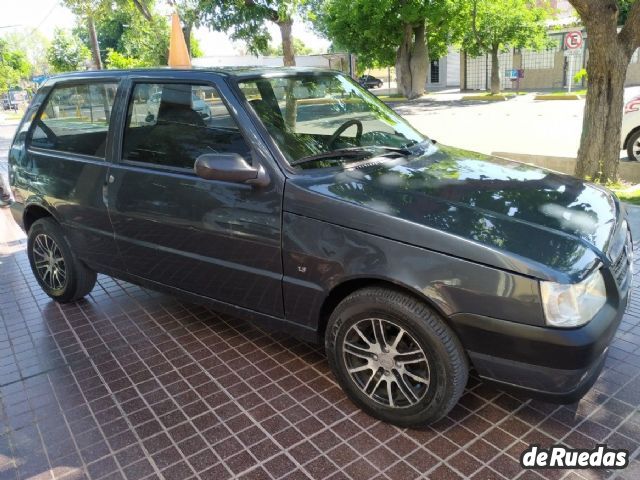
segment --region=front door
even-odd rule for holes
[[[109,208],[118,245],[130,274],[224,302],[275,316],[283,317],[281,246],[281,185],[275,180],[263,188],[246,184],[202,179],[194,174],[194,162],[198,156],[208,153],[238,153],[249,162],[265,162],[248,143],[235,118],[229,111],[217,88],[211,84],[194,84],[155,80],[133,81],[124,124],[121,158],[111,169],[108,188]]]

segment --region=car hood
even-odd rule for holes
[[[607,190],[569,176],[519,163],[449,147],[430,145],[418,155],[393,159],[378,157],[339,171],[309,170],[288,182],[285,194],[285,210],[431,249],[539,277],[565,281],[576,281],[584,276],[599,257],[605,261],[608,244],[619,217],[617,200]],[[326,202],[318,203],[317,195],[325,197]]]

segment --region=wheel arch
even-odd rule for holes
[[[628,148],[628,144],[629,140],[632,136],[640,131],[640,125],[638,125],[638,126],[634,128],[629,132],[624,140],[623,147],[625,150]]]
[[[365,288],[374,287],[379,287],[397,291],[408,295],[426,304],[437,312],[443,319],[446,323],[450,325],[448,316],[438,304],[432,299],[408,285],[385,278],[367,277],[358,277],[343,280],[332,287],[322,304],[319,311],[318,328],[317,330],[318,338],[321,342],[324,337],[329,318],[331,314],[341,301],[354,292]]]
[[[25,207],[23,214],[23,221],[24,231],[28,233],[30,229],[34,222],[42,218],[48,217],[53,219],[57,221],[56,217],[51,211],[39,204],[30,204]]]

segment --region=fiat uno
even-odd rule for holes
[[[19,126],[8,157],[13,216],[28,234],[27,252],[33,273],[43,290],[57,302],[73,302],[91,293],[98,272],[154,289],[165,290],[270,328],[280,328],[302,339],[323,342],[335,378],[355,403],[374,417],[402,426],[425,424],[442,418],[460,399],[472,367],[480,378],[531,396],[559,402],[575,402],[593,385],[603,366],[607,351],[625,309],[631,278],[632,244],[624,207],[607,189],[565,175],[436,143],[420,133],[378,99],[341,72],[310,69],[159,69],[74,73],[50,79],[37,93]]]

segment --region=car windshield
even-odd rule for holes
[[[356,161],[390,151],[400,151],[424,141],[425,137],[419,133],[381,101],[363,89],[348,77],[339,73],[302,73],[291,75],[262,78],[240,81],[239,86],[249,103],[263,123],[291,165],[298,165],[303,168],[316,168]]]

